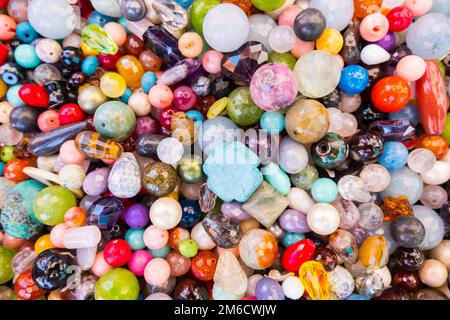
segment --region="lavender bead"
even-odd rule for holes
[[[88,195],[95,196],[102,194],[108,190],[108,177],[110,172],[110,168],[100,168],[89,173],[85,178],[83,184],[83,188],[84,192]]]
[[[262,279],[256,284],[256,290],[255,288],[256,296],[257,300],[284,300],[285,298],[281,285],[275,280],[267,277]]]
[[[232,221],[236,223],[240,222],[241,221],[252,219],[252,216],[242,209],[242,204],[238,202],[224,202],[221,207],[221,212]]]
[[[125,223],[132,228],[142,228],[146,226],[149,222],[150,221],[149,216],[149,209],[145,206],[141,204],[133,204],[126,210],[125,215]]]
[[[279,219],[279,223],[282,229],[288,232],[301,233],[306,233],[312,231],[308,225],[306,215],[301,212],[296,210],[288,209],[282,213]]]

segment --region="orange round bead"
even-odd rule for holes
[[[39,298],[43,296],[45,292],[37,287],[32,277],[31,270],[32,269],[28,269],[18,276],[14,284],[14,290],[18,298],[24,300],[34,300]]]
[[[17,158],[11,160],[7,162],[4,168],[4,177],[8,179],[17,183],[18,183],[25,180],[29,178],[23,171],[24,168],[30,166],[29,162],[28,161],[21,159]]]
[[[383,0],[354,0],[354,16],[359,18],[363,18],[368,15],[372,13],[378,12],[381,8]]]
[[[449,151],[449,147],[447,142],[445,138],[439,135],[434,135],[424,134],[417,139],[415,145],[416,148],[424,148],[429,150],[433,152],[438,160],[442,159],[448,152]]]
[[[55,248],[55,247],[51,241],[50,238],[50,234],[47,234],[43,235],[37,239],[34,245],[34,249],[37,254],[39,254],[44,251],[48,249]]]
[[[79,207],[73,207],[66,212],[64,216],[64,220],[65,224],[69,227],[79,227],[84,225],[86,221],[87,215],[86,211],[83,208]]]
[[[216,255],[209,251],[201,251],[192,259],[191,266],[191,270],[193,274],[198,280],[203,281],[208,281],[213,280],[218,260]]]
[[[390,77],[386,77],[377,82],[374,87],[371,94],[371,98],[373,103],[377,109],[383,112],[396,112],[402,109],[406,106],[410,99],[411,95],[411,89],[407,81],[399,77],[391,76]]]

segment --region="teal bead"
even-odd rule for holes
[[[133,251],[144,249],[146,246],[144,241],[143,236],[145,230],[144,229],[140,229],[132,228],[127,231],[125,235],[125,241],[127,241]]]
[[[126,104],[128,104],[128,102],[133,93],[133,90],[127,87],[124,94],[120,97],[120,101]]]
[[[291,245],[304,239],[305,239],[305,235],[301,233],[287,232],[286,231],[282,241],[284,247],[287,247]]]
[[[320,178],[313,183],[311,189],[311,193],[314,200],[320,203],[331,203],[337,198],[338,194],[338,189],[337,185],[333,180],[326,178]]]
[[[262,116],[260,120],[260,122],[261,128],[271,133],[279,133],[283,131],[285,127],[285,119],[284,115],[280,112],[274,111],[276,112],[265,112]]]
[[[82,67],[82,72],[86,74],[88,76],[92,76],[94,75],[96,70],[99,66],[99,61],[97,57],[95,56],[89,56],[83,60]]]
[[[14,53],[14,57],[17,64],[25,68],[29,69],[36,68],[41,62],[39,58],[36,53],[35,47],[31,45],[27,44],[21,44],[15,49]]]
[[[148,250],[152,255],[155,258],[166,258],[170,252],[171,250],[171,249],[170,245],[166,244],[163,248],[155,250],[151,250],[151,249]]]
[[[286,195],[289,191],[291,187],[291,183],[288,175],[276,164],[272,162],[262,168],[261,171],[263,175],[265,180],[276,190],[282,195]]]
[[[17,107],[25,106],[26,105],[19,96],[18,92],[22,86],[23,85],[18,84],[10,87],[7,92],[6,97],[7,100],[12,106]]]
[[[22,22],[18,24],[17,23],[16,31],[16,35],[19,40],[23,43],[28,44],[32,42],[37,39],[39,35],[34,29],[29,22]]]
[[[136,123],[136,116],[129,106],[119,101],[111,101],[103,104],[97,109],[94,115],[94,126],[97,132],[106,137],[121,141],[126,139],[131,136],[135,129]]]

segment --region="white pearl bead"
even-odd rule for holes
[[[340,217],[338,212],[332,205],[324,203],[319,203],[312,206],[308,212],[307,218],[307,222],[312,231],[320,235],[329,235],[338,229],[340,221]]]
[[[300,299],[303,295],[305,290],[299,278],[297,277],[292,276],[285,279],[282,284],[282,289],[285,296],[291,299],[296,300]]]
[[[149,215],[151,220],[152,224],[159,228],[164,230],[168,230],[175,227],[180,222],[182,215],[182,209],[179,203],[175,200],[167,197],[163,197],[156,200],[151,206]]]
[[[446,182],[450,179],[450,164],[446,162],[442,161],[436,161],[432,169],[421,174],[422,179],[425,184],[434,185],[440,185]]]
[[[315,203],[313,199],[311,198],[307,192],[299,188],[291,188],[287,196],[289,203],[289,207],[292,209],[299,211],[306,214]]]

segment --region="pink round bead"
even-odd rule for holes
[[[427,13],[431,8],[433,4],[433,0],[406,0],[404,4],[402,5],[404,6],[411,10],[411,11],[415,17],[421,16]]]
[[[103,28],[117,45],[121,46],[125,43],[127,36],[127,34],[124,28],[118,23],[114,22],[110,22],[106,24],[105,24]]]
[[[281,13],[278,18],[278,24],[281,25],[285,25],[290,27],[293,28],[294,23],[295,19],[302,10],[303,9],[296,5],[291,5],[287,7],[281,12]]]
[[[144,274],[145,268],[148,263],[152,258],[152,255],[146,250],[140,250],[133,252],[128,263],[128,266],[131,272],[132,272],[137,276],[143,276]]]
[[[425,74],[426,68],[426,62],[421,58],[412,54],[401,59],[398,63],[396,69],[397,75],[408,81],[415,81],[421,78]]]
[[[163,248],[167,243],[169,238],[169,234],[167,230],[164,230],[160,229],[153,225],[150,225],[145,231],[143,235],[144,242],[147,247],[152,250],[157,250]]]
[[[50,240],[53,245],[58,248],[64,248],[63,241],[63,235],[68,228],[69,228],[64,222],[53,227],[50,233]]]
[[[59,127],[60,123],[59,119],[58,112],[54,110],[47,110],[40,114],[37,121],[39,129],[43,132],[47,132],[55,129]]]
[[[0,241],[2,242],[2,246],[8,248],[16,250],[17,249],[21,247],[26,241],[25,239],[16,238],[12,236],[7,233],[4,233],[2,238],[0,235]]]
[[[106,262],[104,258],[103,251],[97,254],[93,265],[91,268],[92,273],[96,276],[99,277],[100,277],[109,271],[112,267]]]
[[[149,100],[152,106],[158,109],[163,109],[168,107],[172,104],[173,100],[173,93],[171,89],[167,85],[159,84],[155,84],[151,89],[148,95],[149,95]]]
[[[315,46],[315,43],[313,42],[306,42],[300,39],[296,38],[296,40],[293,48],[291,49],[291,53],[294,57],[298,59],[299,58],[303,55],[309,52],[314,50]]]
[[[174,90],[174,98],[173,103],[175,107],[183,111],[187,111],[193,108],[195,104],[197,101],[197,96],[196,94],[190,87],[186,86],[180,86]]]
[[[75,141],[73,140],[68,140],[61,146],[60,151],[60,157],[62,161],[66,164],[81,164],[86,158],[83,154],[79,152],[75,145]]]
[[[221,72],[221,63],[223,56],[223,54],[215,50],[208,50],[203,56],[201,61],[203,67],[206,72],[213,74],[217,74]]]
[[[387,33],[389,29],[389,22],[387,18],[383,14],[379,13],[373,13],[366,16],[361,22],[359,30],[362,38],[367,41],[374,42],[382,39]]]
[[[167,281],[170,276],[171,270],[169,263],[165,259],[159,258],[154,258],[148,262],[145,268],[144,273],[144,277],[147,283],[151,285],[154,285],[158,286],[163,284]]]

